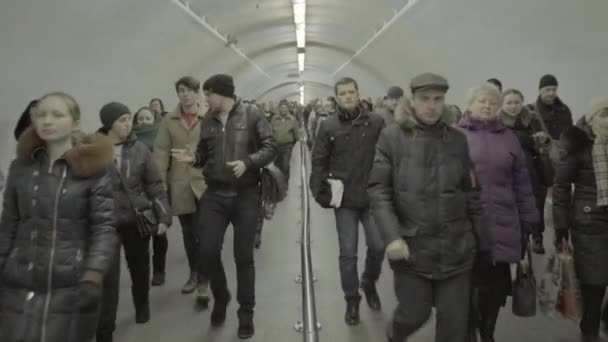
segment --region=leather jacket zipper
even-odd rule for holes
[[[64,166],[63,173],[55,195],[55,200],[53,212],[53,224],[51,248],[48,265],[47,288],[44,306],[41,336],[41,342],[46,342],[47,325],[50,302],[52,291],[52,272],[54,261],[57,236],[58,214],[61,192],[67,173],[67,166]]]

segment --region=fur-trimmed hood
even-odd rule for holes
[[[416,127],[421,127],[422,125],[414,118],[413,111],[409,98],[406,97],[401,99],[399,103],[394,112],[395,121],[402,129],[407,130],[412,130]],[[444,106],[440,117],[439,122],[447,126],[449,126],[452,122],[452,114],[448,106]]]
[[[113,145],[111,139],[104,135],[97,133],[89,135],[84,134],[80,136],[77,146],[66,152],[64,158],[72,173],[80,177],[88,177],[96,175],[100,173],[111,165],[114,159],[113,150]],[[18,141],[17,150],[17,158],[23,160],[35,160],[38,152],[44,149],[44,141],[39,137],[34,128],[31,126],[23,132]]]

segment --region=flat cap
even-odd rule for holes
[[[410,84],[411,92],[414,93],[419,90],[436,89],[445,92],[449,89],[448,81],[443,77],[439,75],[431,73],[422,73],[411,80]]]

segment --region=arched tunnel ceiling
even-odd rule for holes
[[[1,129],[6,140],[0,149],[2,155],[14,146],[9,132],[28,101],[52,90],[64,90],[76,97],[83,110],[84,129],[95,129],[98,124],[97,111],[107,101],[122,101],[134,108],[147,103],[151,97],[162,97],[170,109],[176,102],[173,84],[181,75],[193,75],[203,80],[210,75],[221,72],[233,74],[238,93],[244,97],[274,100],[287,96],[293,97],[301,82],[305,85],[306,99],[328,96],[337,77],[349,75],[359,80],[363,96],[380,96],[391,84],[406,86],[413,75],[423,71],[433,71],[445,74],[452,86],[448,97],[451,102],[462,105],[467,89],[490,77],[499,77],[506,86],[520,88],[528,98],[536,96],[539,75],[554,72],[560,81],[560,93],[578,116],[583,113],[590,98],[607,93],[608,75],[606,60],[608,53],[608,1],[604,0],[449,0],[418,0],[407,13],[399,18],[335,76],[336,70],[367,42],[384,23],[389,21],[408,0],[307,0],[307,31],[306,70],[300,76],[297,71],[296,44],[291,0],[191,0],[191,6],[222,34],[232,34],[238,41],[235,45],[269,76],[268,78],[192,18],[171,0],[52,0],[2,0],[0,4],[0,100],[3,110]]]

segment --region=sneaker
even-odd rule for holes
[[[365,294],[368,305],[372,310],[377,311],[381,311],[381,304],[379,296],[374,282],[364,280],[361,283],[361,288]]]
[[[151,283],[152,286],[162,286],[165,282],[165,273],[156,273],[156,271],[153,275]]]
[[[181,290],[182,294],[188,294],[194,292],[198,284],[198,274],[193,272],[194,273],[191,273],[189,278],[187,282],[184,285]]]
[[[238,337],[241,339],[247,339],[251,338],[254,334],[254,328],[253,319],[251,318],[241,318],[240,320],[239,318]]]

